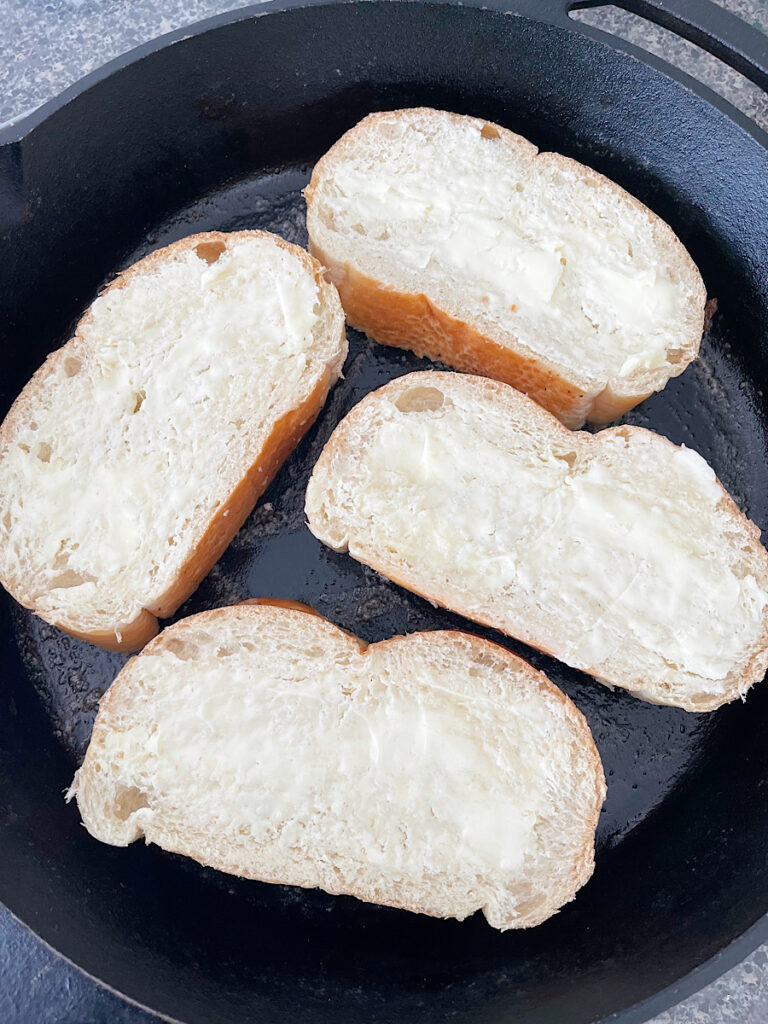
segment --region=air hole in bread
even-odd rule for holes
[[[80,371],[82,367],[82,363],[80,359],[69,356],[64,361],[64,369],[65,375],[69,378],[75,377]]]
[[[34,421],[33,421],[29,423],[30,430],[35,431],[38,429],[38,424]]]
[[[72,545],[69,537],[59,543],[59,547],[51,564],[53,569],[57,571],[62,571],[70,568],[69,561],[71,551],[77,548],[78,544]]]
[[[358,223],[351,225],[351,230],[355,231],[358,235],[364,235],[366,234],[365,230],[361,224]]]
[[[217,650],[217,657],[230,657],[238,653],[238,647],[231,645],[220,645]]]
[[[577,453],[573,451],[561,453],[555,454],[555,458],[568,464],[572,468],[575,464],[577,460]]]
[[[176,638],[171,638],[165,641],[165,648],[173,654],[180,660],[192,660],[196,658],[198,654],[198,648],[196,644]]]
[[[198,244],[195,249],[196,256],[210,265],[216,262],[226,249],[225,243],[218,241],[206,241]]]
[[[146,394],[144,390],[139,390],[141,391],[136,392],[134,398],[135,398],[133,410],[133,414],[138,413],[142,406],[142,405],[146,398]]]
[[[588,321],[594,331],[599,330],[599,325],[586,311],[582,305],[581,307],[581,311],[586,320]]]
[[[11,524],[11,516],[9,510],[4,513],[2,520],[2,524],[6,530],[10,530]]]
[[[37,454],[37,458],[44,463],[49,463],[50,461],[52,450],[50,444],[43,442],[38,445]]]
[[[21,442],[18,446],[20,450],[26,454],[29,454],[30,450],[29,446]]]
[[[126,821],[134,813],[140,809],[150,807],[146,794],[136,787],[121,787],[116,795],[113,810],[114,816],[120,821]]]
[[[52,579],[50,583],[50,589],[69,589],[83,585],[84,583],[95,582],[95,577],[86,573],[79,573],[71,569],[67,569]]]
[[[439,411],[446,402],[445,396],[438,388],[421,386],[411,388],[405,391],[395,399],[395,405],[401,412],[406,413],[430,411]]]
[[[496,139],[500,138],[500,132],[494,125],[486,123],[481,130],[482,137],[489,139]]]

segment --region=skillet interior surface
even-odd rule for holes
[[[298,598],[369,642],[413,630],[459,626],[503,643],[546,671],[586,714],[603,758],[609,789],[598,832],[597,870],[592,881],[562,913],[532,932],[496,934],[477,916],[466,923],[441,922],[310,891],[240,882],[152,848],[109,849],[88,838],[61,797],[86,746],[99,697],[126,659],[69,639],[3,597],[0,696],[0,899],[48,941],[91,973],[147,1006],[189,1021],[438,1021],[588,1022],[621,1011],[665,987],[728,945],[768,910],[768,821],[764,727],[768,690],[758,685],[747,701],[706,716],[650,706],[419,599],[315,541],[304,524],[303,495],[312,466],[335,424],[366,392],[426,362],[350,333],[350,354],[341,380],[322,413],[214,570],[176,617],[256,595]],[[768,525],[765,380],[766,272],[753,255],[767,218],[768,158],[756,141],[681,85],[600,45],[528,19],[429,5],[369,4],[319,7],[236,22],[153,54],[79,97],[34,131],[19,150],[19,210],[4,241],[9,258],[0,267],[4,344],[3,412],[45,353],[65,341],[73,321],[103,281],[137,258],[192,231],[261,227],[306,244],[301,188],[326,147],[369,110],[423,104],[483,115],[603,170],[668,219],[688,246],[720,304],[697,364],[625,418],[701,451],[744,511],[764,530]],[[643,1020],[645,1011],[630,1011],[620,1019]],[[163,85],[176,82],[163,107]]]

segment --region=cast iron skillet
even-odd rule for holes
[[[707,89],[651,57],[566,18],[569,0],[508,0],[508,13],[469,4],[281,1],[214,19],[122,57],[0,137],[0,307],[2,413],[48,351],[59,345],[101,284],[127,262],[191,231],[262,226],[304,243],[303,185],[314,160],[368,111],[423,103],[490,118],[604,171],[667,219],[689,247],[720,307],[696,365],[626,418],[702,451],[744,511],[764,530],[768,524],[766,337],[768,326],[768,138]],[[531,932],[497,934],[481,920],[443,922],[304,890],[240,882],[151,848],[110,849],[89,838],[61,796],[86,745],[98,698],[125,660],[62,636],[4,598],[0,607],[0,899],[47,942],[95,977],[153,1010],[190,1022],[430,1022],[443,1020],[548,1024],[645,1020],[734,963],[768,935],[768,746],[765,741],[768,685],[758,685],[747,701],[706,716],[653,707],[505,640],[549,673],[587,715],[605,764],[610,791],[599,828],[596,876],[557,917]],[[310,468],[336,422],[366,391],[425,363],[352,334],[346,377],[233,544],[180,615],[258,594],[297,598],[371,642],[399,632],[467,624],[400,589],[346,557],[323,549],[303,526],[303,492]],[[766,87],[766,40],[705,0],[627,0],[624,5],[691,37]]]

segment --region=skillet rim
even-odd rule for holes
[[[79,79],[35,109],[0,126],[0,149],[22,141],[66,105],[126,67],[174,44],[225,26],[275,13],[318,6],[350,6],[366,3],[425,3],[431,6],[452,6],[478,8],[512,17],[524,17],[578,34],[645,64],[681,85],[724,114],[764,149],[768,149],[768,133],[726,99],[705,84],[661,58],[625,40],[569,16],[570,11],[596,5],[579,0],[442,0],[263,0],[237,9],[210,16],[153,38],[127,50]],[[764,34],[744,21],[745,31],[762,39]],[[650,23],[655,23],[651,17],[643,17]]]

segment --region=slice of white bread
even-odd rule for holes
[[[696,357],[704,324],[706,292],[696,265],[668,225],[617,185],[586,166],[554,153],[541,153],[527,140],[501,127],[476,118],[419,108],[372,114],[346,133],[316,165],[306,196],[310,247],[339,289],[348,322],[382,343],[404,347],[462,370],[505,381],[526,392],[570,427],[608,422],[666,384]]]
[[[476,621],[495,627],[607,682],[622,687],[647,700],[697,711],[710,710],[739,696],[763,676],[768,665],[768,555],[759,542],[759,529],[740,512],[705,461],[695,452],[641,428],[621,426],[596,434],[569,432],[555,417],[509,386],[483,378],[448,372],[421,372],[400,377],[364,398],[335,429],[314,469],[305,501],[311,531],[331,548],[349,553],[402,585]]]
[[[460,632],[429,632],[394,638],[369,647],[305,607],[288,602],[251,602],[199,614],[170,626],[122,670],[102,701],[89,748],[72,786],[87,831],[104,842],[123,847],[139,837],[223,871],[253,879],[310,887],[435,916],[465,918],[480,908],[498,929],[533,926],[548,918],[588,880],[594,867],[594,832],[606,789],[599,756],[582,713],[542,674],[501,647]]]
[[[88,308],[71,340],[46,360],[16,401],[0,429],[0,581],[19,602],[70,633],[112,650],[137,650],[157,632],[157,618],[171,615],[196,587],[222,553],[281,464],[318,413],[340,373],[347,350],[343,314],[336,289],[324,280],[321,266],[303,250],[263,231],[192,235],[146,257],[118,277]]]

